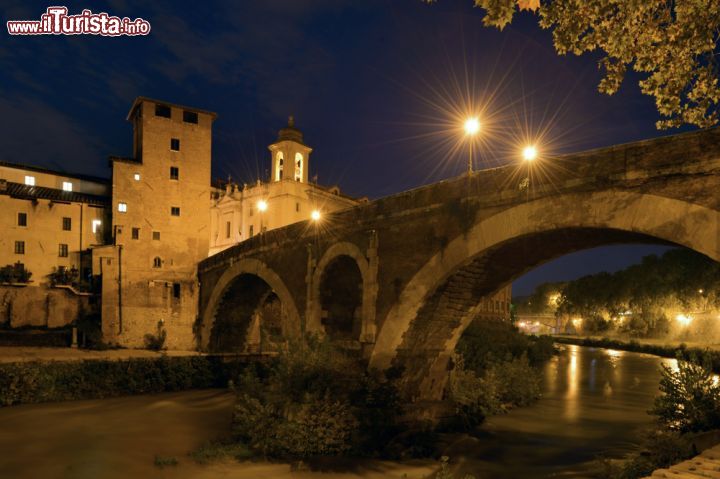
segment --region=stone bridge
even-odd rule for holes
[[[720,261],[720,129],[712,129],[538,160],[532,164],[518,164],[478,172],[407,191],[325,217],[320,223],[299,223],[259,235],[207,259],[198,266],[201,289],[197,336],[201,348],[208,350],[240,349],[254,326],[265,338],[286,337],[307,332],[322,332],[362,352],[373,368],[401,367],[404,392],[409,400],[441,399],[450,356],[461,333],[475,315],[483,299],[531,269],[553,259],[578,250],[610,244],[653,243],[682,245]]]

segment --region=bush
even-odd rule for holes
[[[165,349],[165,344],[167,336],[167,332],[164,327],[164,323],[161,319],[157,324],[156,334],[146,334],[144,337],[144,341],[146,349],[156,351],[160,351]]]
[[[652,431],[644,438],[642,448],[620,460],[604,460],[600,461],[599,477],[606,479],[637,479],[649,476],[656,469],[665,468],[691,457],[697,453],[694,448],[690,439],[675,432],[665,431]]]
[[[28,362],[0,364],[0,406],[56,401],[112,397],[125,395],[224,386],[227,382],[228,370],[236,366],[224,364],[219,358],[204,356],[186,357],[137,358],[124,360],[92,360],[69,362]]]
[[[704,364],[686,361],[679,357],[677,371],[663,364],[660,388],[662,394],[656,398],[651,413],[657,415],[660,422],[666,428],[683,433],[705,431],[720,428],[720,385],[713,376],[710,364],[706,360]]]
[[[335,349],[330,343],[310,338],[307,343],[294,343],[266,370],[248,370],[239,377],[237,385],[237,400],[234,412],[233,427],[235,439],[247,445],[252,452],[269,457],[303,459],[313,456],[346,454],[351,452],[359,455],[376,453],[398,430],[398,420],[401,410],[399,397],[393,385],[378,374],[367,372],[364,365]]]

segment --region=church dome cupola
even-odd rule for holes
[[[278,133],[278,142],[285,141],[293,141],[298,143],[303,144],[303,136],[302,132],[295,127],[294,117],[292,115],[288,117],[288,123],[287,127],[280,129]]]

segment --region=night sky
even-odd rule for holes
[[[525,138],[539,139],[543,155],[569,152],[674,133],[656,131],[653,99],[640,94],[636,76],[629,76],[618,94],[610,98],[597,92],[599,55],[560,57],[553,50],[550,32],[539,29],[536,18],[528,12],[518,15],[513,24],[502,32],[481,26],[481,11],[472,7],[472,0],[440,0],[430,7],[419,0],[267,0],[228,2],[145,2],[120,0],[105,2],[2,2],[2,20],[37,20],[49,5],[61,3],[77,14],[83,9],[148,20],[153,28],[147,37],[45,36],[3,36],[0,51],[0,160],[31,164],[71,172],[109,176],[108,155],[131,155],[131,125],[124,120],[134,97],[141,95],[215,111],[220,115],[214,126],[213,175],[247,183],[266,176],[269,165],[267,148],[291,113],[313,151],[310,172],[323,185],[337,184],[348,194],[376,198],[463,173],[467,150],[452,151],[457,141],[457,116],[472,101],[487,127],[479,163],[484,167],[518,161],[518,148]],[[515,284],[515,294],[527,294],[538,282],[570,278],[604,269],[617,269],[659,248],[634,246],[597,249],[563,258],[532,273]]]

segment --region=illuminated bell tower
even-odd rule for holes
[[[303,143],[303,136],[301,131],[295,128],[294,122],[294,118],[290,115],[287,127],[280,129],[277,141],[268,147],[271,153],[271,161],[272,165],[270,182],[274,182],[288,180],[305,183],[308,181],[309,161],[309,156],[313,149]]]

